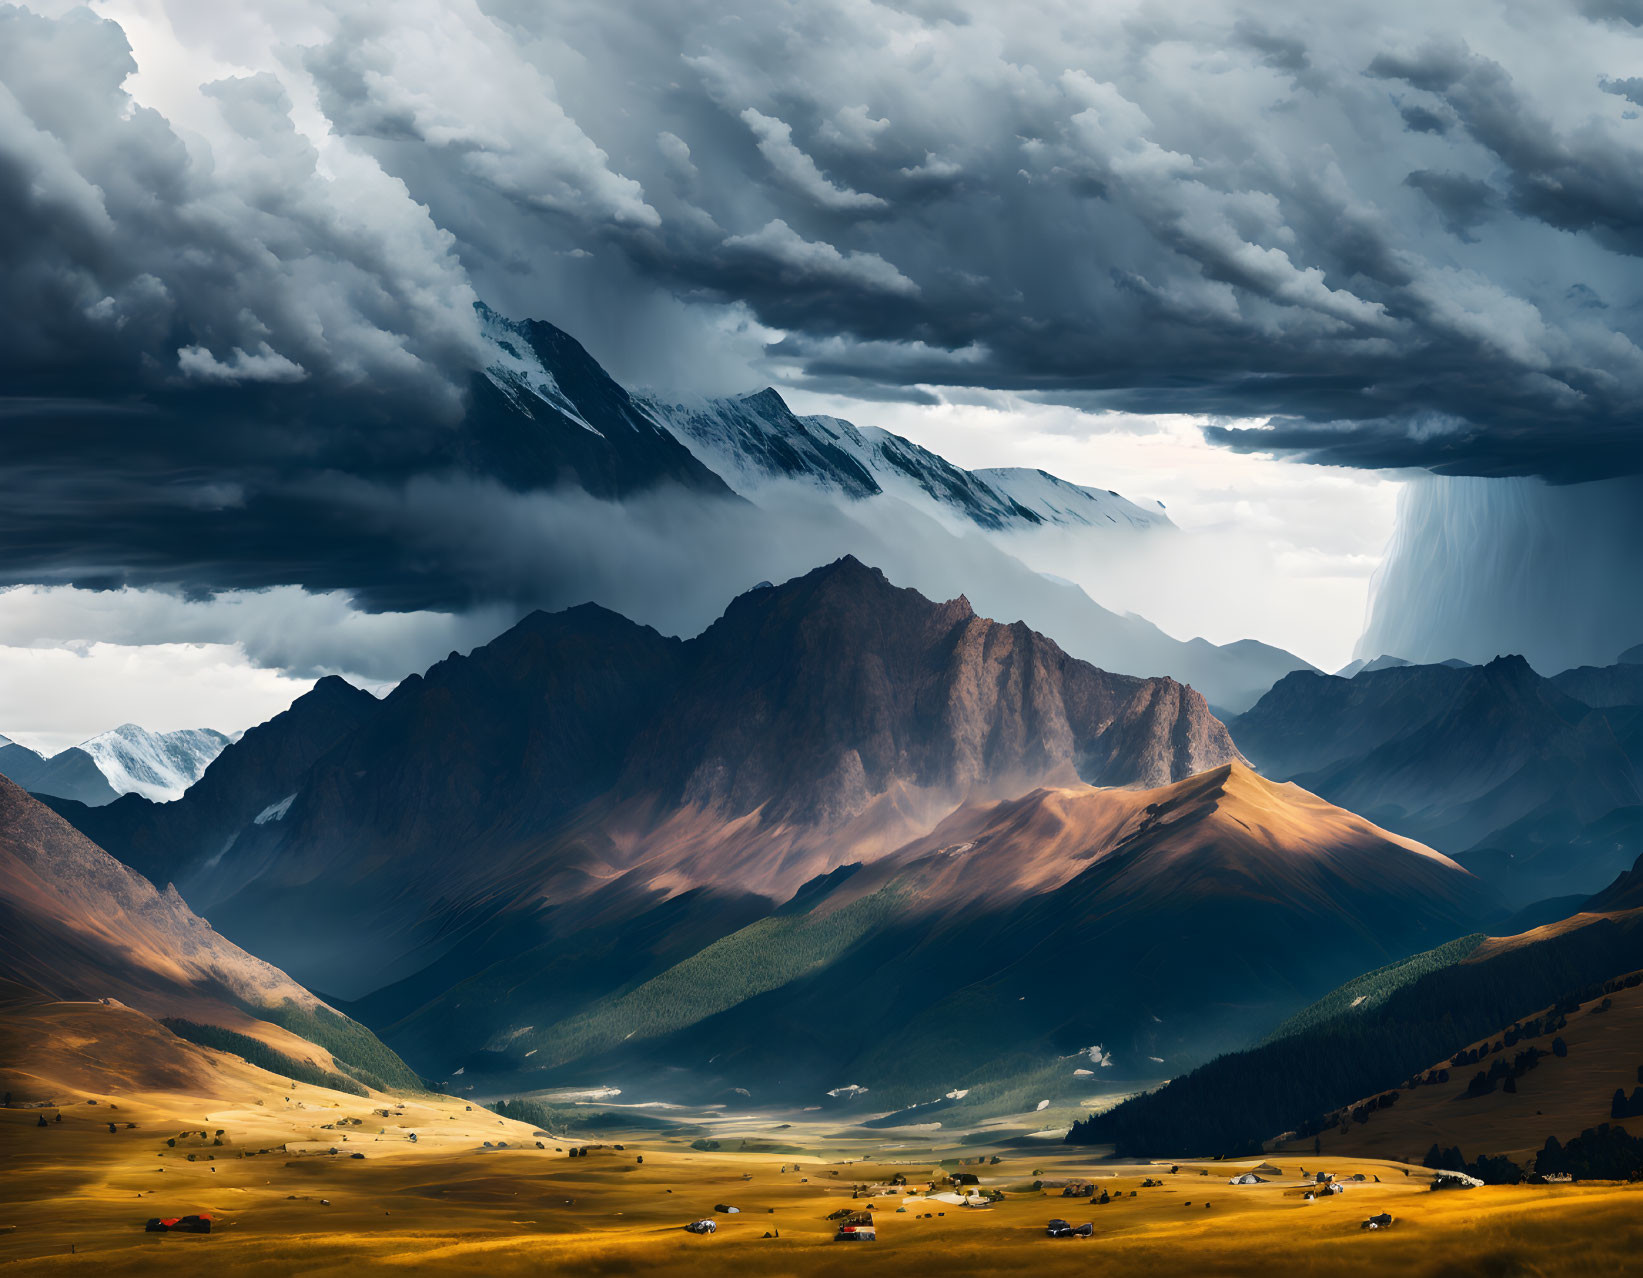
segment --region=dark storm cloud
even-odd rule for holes
[[[1600,87],[1606,92],[1618,95],[1637,105],[1643,105],[1643,77],[1629,77],[1622,79],[1603,79],[1599,81]]]
[[[375,192],[322,177],[313,146],[295,130],[285,89],[269,74],[210,84],[223,143],[213,150],[186,141],[160,113],[133,104],[121,84],[137,68],[121,27],[78,9],[56,21],[7,5],[0,8],[0,275],[0,372],[8,391],[128,392],[168,384],[253,386],[314,381],[331,391],[373,383],[381,391],[450,393],[449,371],[472,345],[471,290],[442,234],[408,203],[381,199],[392,180],[378,174]]]
[[[1416,132],[1439,134],[1447,132],[1450,122],[1446,117],[1424,106],[1414,104],[1400,107],[1399,110],[1407,128]]]
[[[1643,27],[1643,0],[1578,0],[1578,11],[1595,20],[1615,23],[1633,27]]]
[[[873,4],[762,7],[727,16],[722,5],[684,3],[640,22],[622,6],[559,5],[576,42],[535,46],[559,101],[659,214],[656,224],[581,223],[574,236],[591,258],[531,262],[542,290],[573,289],[584,311],[643,311],[656,295],[744,307],[782,332],[764,352],[790,382],[871,399],[922,397],[921,383],[1009,388],[1092,406],[1276,419],[1262,438],[1279,447],[1293,422],[1308,429],[1306,455],[1348,463],[1580,477],[1634,464],[1628,434],[1643,400],[1633,267],[1642,149],[1614,118],[1594,73],[1625,68],[1638,53],[1575,8],[1544,8],[1558,42],[1530,39],[1489,4],[1442,11],[1412,4],[1304,18],[1271,5],[1153,5],[1122,19],[1044,5],[1022,20],[973,4],[963,25]],[[418,154],[406,183],[445,219],[463,182]],[[474,254],[465,258],[485,292],[525,288]],[[594,348],[644,378],[646,353],[605,340]],[[495,5],[515,33],[545,30],[525,5]],[[1601,321],[1578,288],[1626,295]],[[1547,75],[1547,58],[1567,60],[1567,75]],[[1430,422],[1454,423],[1435,446]]]
[[[1077,4],[608,2],[271,0],[228,8],[159,0],[183,50],[152,73],[170,112],[142,105],[145,74],[119,25],[78,9],[53,17],[0,6],[0,384],[1,529],[12,579],[193,581],[206,588],[291,582],[367,591],[379,606],[461,605],[480,590],[371,512],[449,458],[468,380],[487,357],[472,302],[550,319],[582,337],[618,377],[666,392],[737,392],[771,380],[879,400],[929,400],[931,386],[1011,389],[1087,407],[1210,415],[1216,442],[1350,465],[1576,479],[1639,465],[1643,143],[1618,110],[1643,60],[1634,4],[1538,2],[1528,23],[1492,0],[1335,6],[1159,0],[1129,11]],[[178,59],[205,89],[179,88]]]
[[[1381,55],[1370,65],[1371,74],[1408,83],[1438,96],[1454,111],[1462,126],[1504,169],[1515,211],[1561,230],[1587,234],[1614,252],[1635,256],[1643,253],[1643,175],[1638,168],[1639,148],[1628,136],[1590,122],[1571,130],[1559,129],[1519,88],[1508,71],[1497,62],[1448,47],[1436,46],[1407,57]]]
[[[1407,175],[1406,184],[1421,192],[1432,204],[1446,229],[1464,241],[1476,242],[1472,232],[1486,220],[1499,203],[1498,194],[1486,183],[1461,173],[1418,170]]]

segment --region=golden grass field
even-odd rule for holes
[[[682,1139],[613,1131],[604,1149],[572,1159],[567,1140],[536,1137],[529,1128],[452,1097],[361,1098],[285,1082],[229,1056],[147,1035],[139,1013],[98,1004],[53,1004],[23,1012],[8,1028],[40,1067],[31,1077],[9,1068],[8,1086],[51,1089],[57,1109],[0,1109],[0,1274],[350,1275],[372,1266],[417,1273],[988,1274],[1618,1274],[1643,1258],[1643,1186],[1592,1185],[1429,1192],[1425,1171],[1370,1159],[1277,1155],[1282,1176],[1255,1188],[1226,1184],[1246,1163],[1112,1164],[1052,1141],[956,1145],[957,1132],[840,1130],[834,1121],[718,1116],[709,1120],[724,1149],[698,1153]],[[834,1244],[828,1214],[854,1201],[851,1188],[905,1174],[916,1192],[957,1164],[998,1154],[1001,1162],[964,1165],[1007,1196],[990,1210],[929,1202],[897,1211],[907,1190],[874,1198],[880,1242]],[[1371,1178],[1314,1204],[1300,1198],[1301,1167]],[[211,1236],[146,1235],[147,1218],[209,1211],[218,1222]],[[1093,1179],[1115,1198],[1103,1206],[1028,1187],[1032,1180]],[[1052,1216],[1095,1223],[1093,1239],[1047,1239],[1043,1224]],[[720,1222],[715,1236],[690,1236],[680,1226],[707,1214]],[[1359,1222],[1385,1210],[1397,1219],[1390,1231],[1364,1232]],[[781,1144],[782,1152],[734,1152],[743,1138]],[[720,1202],[742,1208],[736,1216],[713,1211]]]

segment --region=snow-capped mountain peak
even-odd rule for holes
[[[772,387],[746,396],[711,400],[689,406],[651,403],[646,406],[704,463],[744,493],[770,480],[796,480],[857,500],[887,493],[922,506],[947,522],[965,523],[993,532],[1056,526],[1138,532],[1174,528],[1161,506],[1141,506],[1112,491],[1080,486],[1041,470],[1006,468],[968,470],[903,437],[878,427],[865,427],[828,415],[797,416]]]
[[[537,354],[530,341],[527,325],[512,321],[480,303],[476,307],[490,360],[483,371],[485,375],[515,407],[529,414],[528,401],[534,397],[596,436],[604,439],[604,434],[585,418]]]
[[[179,798],[230,741],[225,735],[210,729],[187,729],[158,734],[130,722],[82,742],[78,748],[90,756],[116,793],[135,793],[154,801],[164,802]]]

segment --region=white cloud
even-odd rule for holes
[[[206,718],[172,725],[224,727],[247,713],[236,706],[265,704],[272,691],[304,686],[331,672],[364,687],[381,688],[428,667],[452,650],[466,651],[491,639],[519,619],[520,606],[494,605],[464,613],[364,613],[340,590],[320,595],[295,586],[227,592],[202,600],[166,590],[77,590],[71,586],[15,586],[0,592],[0,678],[16,697],[28,689],[31,703],[77,705],[76,681],[91,677],[109,686],[119,669],[135,670],[146,681],[144,650],[156,649],[154,678],[182,679],[194,665],[216,672],[197,694],[183,695],[179,704],[198,717],[214,693],[228,695],[222,723]],[[50,657],[31,667],[18,655],[27,650],[96,657],[95,663]],[[164,705],[137,688],[113,696],[113,703]],[[0,717],[14,703],[0,696]],[[127,714],[152,729],[160,724]],[[124,720],[116,717],[95,732]]]
[[[813,160],[792,141],[792,128],[780,119],[765,115],[749,106],[739,116],[755,135],[760,152],[779,176],[821,206],[830,210],[862,212],[886,209],[889,205],[881,197],[839,186],[827,179]]]
[[[613,169],[609,156],[562,106],[553,79],[515,47],[511,31],[471,0],[409,0],[386,8],[355,6],[339,20],[334,38],[308,55],[307,66],[319,85],[321,104],[335,123],[348,133],[389,141],[411,136],[432,152],[450,154],[463,172],[522,204],[576,217],[642,227],[656,227],[661,219],[639,182]]]
[[[886,118],[875,118],[864,104],[840,107],[831,117],[823,121],[818,131],[820,137],[830,144],[857,149],[873,149],[877,139],[890,129],[892,123]]]
[[[178,365],[184,376],[207,382],[236,383],[244,381],[293,382],[304,380],[307,376],[306,370],[264,343],[260,343],[254,352],[249,353],[239,347],[234,346],[227,361],[218,360],[209,350],[197,345],[182,348],[177,351]]]
[[[795,285],[818,283],[849,286],[867,291],[912,296],[919,292],[918,286],[891,263],[876,254],[859,251],[844,253],[828,242],[806,240],[784,221],[777,218],[756,232],[726,237],[724,247],[760,257],[776,268],[784,282]]]
[[[663,131],[657,135],[658,148],[671,165],[682,175],[693,178],[699,175],[691,159],[690,147],[675,134],[669,131]]]
[[[157,732],[206,726],[232,734],[281,712],[313,682],[254,665],[235,644],[154,644],[135,646],[98,642],[71,647],[35,648],[0,646],[0,715],[4,715],[4,736],[43,753],[52,754],[124,722],[136,722]]]

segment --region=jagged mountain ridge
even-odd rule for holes
[[[920,501],[946,517],[958,517],[988,532],[1049,524],[1134,533],[1174,530],[1160,505],[1140,506],[1114,492],[1077,485],[1038,469],[1006,468],[967,470],[896,434],[826,415],[796,416],[773,387],[749,395],[716,399],[690,406],[648,401],[650,408],[700,459],[742,491],[776,479],[801,480],[858,499],[889,493]]]
[[[161,804],[132,793],[102,807],[50,799],[51,805],[101,846],[160,886],[168,884],[189,856],[204,860],[224,854],[242,831],[293,793],[295,785],[315,760],[363,723],[378,704],[375,698],[338,677],[328,676],[267,722],[250,729],[218,755],[179,800]]]
[[[1201,697],[1171,680],[1115,676],[1075,659],[1019,621],[1008,626],[976,615],[965,597],[934,605],[914,590],[894,588],[880,573],[848,558],[774,590],[759,590],[738,598],[694,645],[695,673],[671,708],[641,738],[624,784],[633,793],[659,788],[679,802],[714,807],[736,816],[758,809],[777,821],[845,821],[897,783],[963,793],[1002,785],[1013,791],[1021,778],[1067,775],[1111,785],[1158,784],[1234,756],[1230,740]],[[726,688],[747,689],[740,697],[724,696]],[[841,706],[857,718],[840,722]]]
[[[625,919],[641,904],[696,890],[781,901],[806,879],[850,859],[884,854],[932,825],[966,797],[1010,794],[1048,781],[1143,785],[1178,779],[1237,757],[1229,737],[1199,695],[1169,680],[1110,675],[1071,658],[1040,634],[978,618],[962,599],[936,605],[848,558],[789,583],[741,596],[703,636],[681,643],[593,606],[531,617],[469,657],[453,657],[403,684],[294,781],[246,780],[234,805],[238,831],[204,822],[187,834],[192,792],[163,829],[135,804],[72,813],[101,839],[159,881],[173,880],[231,936],[294,967],[318,987],[353,995],[372,970],[408,975],[471,927],[494,928],[494,912],[612,895]],[[223,753],[196,789],[218,788],[255,734]],[[369,902],[344,931],[328,919],[328,899]],[[253,821],[290,786],[291,801],[259,824]]]
[[[1591,706],[1562,690],[1580,685],[1567,678],[1543,679],[1521,657],[1504,657],[1479,667],[1399,666],[1359,673],[1351,679],[1305,674],[1286,675],[1257,705],[1230,725],[1242,749],[1270,775],[1289,778],[1386,826],[1440,847],[1500,886],[1515,903],[1594,890],[1637,856],[1638,808],[1643,801],[1643,711],[1632,705]],[[1613,688],[1615,680],[1585,678],[1585,684]]]
[[[1039,471],[1016,469],[966,471],[898,436],[825,417],[797,417],[774,390],[684,408],[631,396],[569,335],[542,320],[517,323],[481,307],[480,313],[495,359],[474,378],[467,417],[450,442],[449,465],[520,492],[578,487],[598,498],[614,499],[669,490],[712,525],[718,500],[757,510],[773,547],[788,529],[782,502],[754,508],[732,489],[753,493],[772,476],[805,477],[823,503],[838,502],[841,515],[813,544],[814,520],[799,521],[816,553],[807,563],[791,556],[746,578],[784,577],[846,552],[880,563],[891,553],[901,578],[933,598],[968,592],[991,614],[1023,617],[1102,669],[1145,675],[1167,674],[1202,690],[1214,706],[1245,709],[1284,672],[1312,667],[1288,652],[1252,640],[1218,646],[1198,638],[1182,642],[1140,617],[1103,609],[1078,586],[1028,567],[1005,538],[1045,530],[1082,537],[1131,539],[1175,533],[1165,514],[1103,490],[1080,487]],[[882,492],[900,497],[896,516],[863,513],[862,500]],[[702,601],[705,616],[717,614],[724,597]],[[685,427],[690,422],[714,447],[698,442]],[[408,606],[420,602],[414,593],[394,602]]]
[[[734,496],[718,475],[704,466],[567,333],[542,321],[513,321],[475,303],[492,360],[471,378],[464,427],[450,442],[451,463],[517,491],[548,490],[571,484],[599,498],[617,498],[669,484],[707,498]]]

